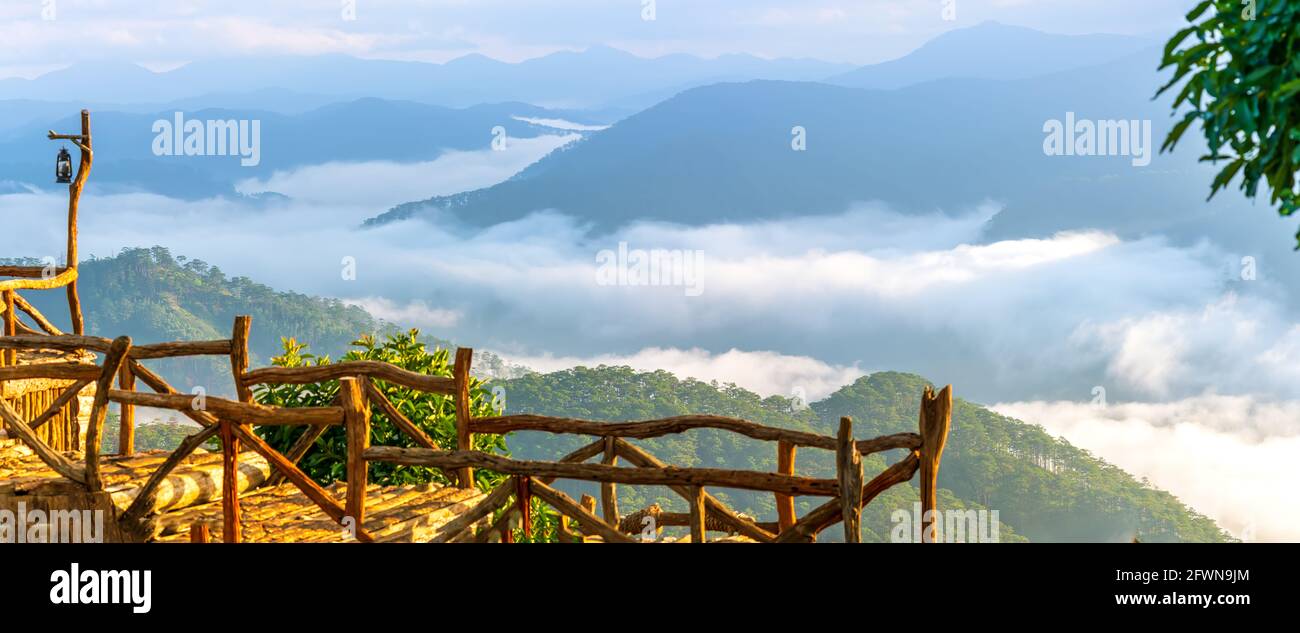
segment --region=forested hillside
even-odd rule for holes
[[[996,508],[1001,516],[1003,540],[1016,540],[1016,533],[1035,541],[1127,541],[1136,536],[1145,541],[1218,541],[1230,539],[1211,520],[1189,509],[1173,496],[1136,480],[1125,472],[1032,426],[994,413],[958,398],[954,406],[953,428],[940,471],[941,507]],[[865,377],[800,412],[788,398],[763,397],[738,387],[678,379],[668,372],[638,373],[626,367],[581,368],[499,382],[505,387],[507,412],[557,415],[606,420],[659,418],[693,412],[740,417],[765,424],[834,435],[840,415],[852,416],[857,438],[916,430],[919,398],[926,381],[919,376],[888,372]],[[666,462],[681,465],[775,470],[775,445],[720,431],[696,431],[639,443]],[[863,513],[864,540],[887,540],[892,510],[910,510],[918,496],[914,485],[897,487],[879,498]],[[586,438],[519,433],[507,441],[513,453],[523,458],[553,459],[579,446]],[[768,521],[776,515],[771,495],[721,491],[717,494],[740,510]],[[798,474],[833,477],[833,453],[804,448],[798,455]],[[655,501],[681,510],[682,504],[668,490],[637,490],[619,494],[628,512]],[[867,477],[901,457],[900,450],[865,460]],[[815,504],[805,498],[797,503],[802,514]]]
[[[244,277],[227,277],[219,268],[198,260],[173,255],[164,247],[125,249],[114,257],[82,261],[79,288],[88,334],[109,337],[129,335],[138,343],[229,338],[234,316],[244,314],[253,316],[250,344],[253,366],[264,365],[281,350],[280,337],[293,337],[311,342],[313,351],[319,354],[340,354],[359,334],[381,330],[386,326],[359,307],[345,305],[337,300],[279,291]],[[230,389],[229,361],[220,357],[155,361],[157,368],[179,389],[203,386],[211,393],[225,393]],[[26,291],[24,295],[61,328],[70,329],[65,293],[61,291]]]

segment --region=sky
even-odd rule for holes
[[[806,57],[863,65],[899,57],[944,31],[991,20],[1052,32],[1144,34],[1176,29],[1189,0],[652,0],[612,0],[28,0],[0,0],[0,77],[29,77],[79,61],[129,61],[162,71],[193,60],[252,55],[308,55],[339,53],[371,58],[441,62],[474,52],[509,62],[557,52],[605,44],[650,57],[680,52],[710,57],[731,53],[748,53],[766,57]]]

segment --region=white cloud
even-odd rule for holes
[[[288,171],[277,171],[264,180],[251,179],[240,182],[235,189],[242,193],[277,192],[302,201],[334,205],[366,205],[378,210],[405,202],[491,186],[515,174],[552,151],[582,137],[575,134],[512,139],[504,151],[447,151],[432,161],[413,163],[378,161],[356,163],[334,162],[308,166]]]
[[[532,124],[559,130],[576,131],[601,131],[611,127],[607,125],[592,125],[582,124],[556,118],[540,118],[534,117],[512,116],[513,119]]]
[[[541,372],[552,372],[579,366],[594,367],[601,365],[628,366],[639,371],[667,370],[680,377],[734,384],[764,396],[800,397],[809,403],[818,400],[867,373],[856,366],[836,366],[805,356],[794,356],[765,351],[745,351],[733,349],[717,354],[701,349],[647,348],[628,355],[605,354],[586,357],[558,356],[547,354],[534,356],[502,355],[507,361]]]
[[[360,307],[373,315],[386,321],[404,326],[425,329],[435,328],[440,329],[455,327],[464,315],[458,311],[434,307],[421,300],[400,304],[382,297],[367,297],[355,299],[343,299],[344,303]]]
[[[1140,478],[1146,478],[1212,519],[1241,539],[1268,541],[1300,541],[1300,508],[1286,501],[1295,497],[1295,485],[1300,482],[1300,418],[1300,401],[1275,401],[1247,396],[1225,396],[1209,394],[1165,403],[1110,404],[1104,408],[1076,402],[1018,402],[993,405],[1000,413],[1036,424]]]

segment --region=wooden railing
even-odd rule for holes
[[[383,362],[353,361],[313,367],[248,369],[249,317],[236,317],[231,339],[135,346],[127,336],[114,339],[69,335],[8,335],[0,338],[0,350],[39,349],[103,353],[103,363],[54,363],[0,368],[0,381],[40,377],[74,381],[48,410],[29,423],[0,401],[3,422],[53,470],[93,491],[102,490],[98,443],[110,401],[123,406],[120,454],[133,452],[133,406],[177,410],[203,427],[188,438],[153,472],[119,519],[129,530],[152,512],[161,482],[199,446],[219,434],[223,445],[223,541],[241,541],[238,463],[241,445],[264,457],[275,471],[268,483],[289,482],[362,543],[374,540],[364,527],[369,463],[377,462],[438,468],[461,488],[474,487],[474,468],[496,472],[508,478],[472,509],[441,527],[433,542],[512,540],[514,523],[521,523],[524,534],[532,534],[531,497],[535,497],[559,511],[564,535],[573,520],[586,536],[610,542],[633,542],[640,518],[654,517],[658,525],[687,525],[692,541],[703,542],[711,529],[739,534],[759,542],[807,542],[835,523],[843,523],[845,540],[858,542],[861,508],[886,490],[920,473],[924,532],[932,541],[938,467],[950,425],[951,387],[922,393],[919,431],[856,440],[850,418],[842,418],[836,437],[765,426],[744,420],[712,415],[693,415],[638,422],[605,422],[533,415],[512,415],[474,419],[469,413],[472,349],[458,348],[451,377],[423,375]],[[777,473],[668,465],[627,440],[665,436],[697,429],[721,430],[776,443]],[[229,356],[237,400],[205,396],[201,407],[142,364],[140,360],[199,355]],[[458,450],[442,450],[420,427],[397,409],[373,380],[454,398]],[[554,462],[520,460],[473,450],[474,434],[503,434],[517,431],[594,436],[594,441]],[[81,464],[45,446],[32,431],[92,381],[96,388]],[[321,435],[333,426],[345,426],[347,450],[346,497],[342,505],[296,465]],[[339,380],[339,398],[326,407],[273,407],[253,402],[253,385],[316,383]],[[618,510],[617,485],[665,485],[688,502],[686,515],[663,514],[656,505],[624,517]],[[737,513],[705,490],[723,488],[773,493],[778,513],[776,522],[761,523]],[[831,480],[795,475],[796,450],[800,448],[835,451],[837,476]],[[420,448],[370,446],[372,409],[377,409]],[[271,425],[304,426],[303,432],[285,455],[270,446],[251,429]],[[600,483],[600,515],[591,497],[576,501],[551,485],[557,478]],[[893,449],[907,450],[907,456],[865,482],[862,456]],[[801,517],[795,516],[794,496],[826,497],[826,501]],[[499,511],[493,526],[476,534],[471,529]],[[134,391],[136,378],[155,393]]]

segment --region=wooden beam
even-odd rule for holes
[[[78,483],[86,483],[86,474],[83,466],[75,463],[63,455],[53,450],[38,437],[35,433],[10,406],[6,401],[0,398],[0,415],[9,433],[21,440],[47,465],[53,470],[68,479]]]
[[[473,451],[473,436],[470,430],[470,425],[472,417],[470,396],[469,392],[473,350],[469,348],[458,348],[455,357],[453,378],[455,386],[455,405],[457,440],[458,450],[464,452]],[[459,488],[469,488],[474,486],[473,475],[473,469],[468,466],[457,469],[457,477]]]
[[[285,477],[292,483],[337,523],[342,525],[347,512],[332,496],[281,454],[254,433],[238,425],[234,430],[240,441],[266,459],[270,465],[284,473]],[[180,395],[167,381],[135,361],[131,361],[133,370],[139,379],[163,395]],[[219,420],[210,413],[186,408],[180,412],[205,427],[217,424]],[[358,525],[356,535],[361,542],[373,542],[373,537]]]
[[[615,543],[632,543],[636,540],[618,531],[617,527],[608,524],[596,516],[562,492],[533,479],[530,484],[531,492],[543,501],[553,507],[561,513],[577,521],[585,533],[597,535],[603,538],[606,542]]]
[[[38,334],[0,337],[0,348],[51,350],[70,352],[90,351],[97,352],[106,352],[112,344],[112,340],[100,337],[64,334],[56,335],[44,335]],[[230,355],[231,341],[227,339],[206,341],[165,342],[132,347],[129,357],[135,360],[143,360],[192,356],[217,355]]]
[[[778,443],[777,452],[777,473],[785,475],[794,475],[797,445],[781,439]],[[776,493],[775,501],[778,518],[778,523],[782,531],[793,525],[796,519],[794,501],[793,496]]]
[[[77,397],[80,392],[93,381],[84,379],[76,382],[65,389],[43,413],[31,422],[30,427],[34,432],[48,421],[59,415],[62,409],[68,405],[71,400]]]
[[[935,522],[935,512],[937,508],[937,480],[941,458],[951,426],[952,398],[952,387],[949,385],[936,394],[930,385],[926,387],[923,393],[920,408],[919,421],[920,433],[923,443],[919,450],[921,475],[920,490],[922,505],[922,542],[938,542],[938,532]]]
[[[345,510],[348,516],[357,527],[364,526],[366,497],[368,481],[368,463],[364,456],[364,451],[370,447],[370,409],[362,382],[369,382],[364,376],[355,378],[344,378],[339,381],[339,391],[345,416],[347,461],[346,466],[347,481]]]
[[[84,323],[76,280],[76,272],[79,265],[78,240],[78,217],[79,201],[93,164],[93,148],[90,124],[90,112],[84,108],[81,112],[81,138],[75,141],[81,151],[79,167],[74,180],[69,189],[68,225],[66,257],[66,264],[73,272],[72,278],[67,284],[66,292],[69,305],[70,316],[73,332],[79,335],[84,334]]]
[[[228,420],[221,420],[220,427],[222,446],[222,499],[223,521],[223,543],[240,543],[242,539],[242,530],[238,483],[239,453],[239,442],[234,433],[235,423]]]
[[[404,415],[398,409],[371,380],[364,380],[366,394],[372,403],[376,405],[393,424],[413,439],[416,443],[425,448],[436,449],[440,448],[427,434]]]
[[[102,368],[91,363],[69,362],[56,362],[54,363],[37,363],[9,366],[0,368],[0,381],[19,380],[42,378],[57,380],[87,380],[94,381],[98,379],[102,373]]]
[[[59,336],[65,334],[51,322],[38,310],[31,304],[15,292],[14,297],[15,306],[29,315],[38,326],[44,330],[47,334]]]
[[[113,382],[127,358],[131,345],[131,337],[124,336],[116,338],[105,355],[102,372],[97,382],[84,449],[86,468],[86,486],[91,493],[103,490],[103,483],[99,468],[100,442],[101,432],[107,416],[110,390]]]
[[[302,434],[298,437],[285,455],[288,462],[297,465],[315,443],[328,429],[330,425],[309,425],[304,430]],[[267,486],[276,486],[284,481],[284,473],[276,469],[267,480]]]
[[[507,502],[516,492],[513,477],[501,484],[470,510],[457,516],[456,518],[440,527],[438,532],[430,542],[435,543],[442,543],[454,541],[466,530],[494,512]]]
[[[236,402],[211,396],[203,396],[204,408],[223,419],[229,419],[241,425],[270,426],[323,425],[338,426],[344,424],[344,413],[342,407],[278,407],[253,403]],[[110,400],[121,403],[129,403],[142,406],[175,410],[183,412],[193,408],[195,396],[187,394],[172,394],[131,392],[111,389],[105,392]]]
[[[857,452],[852,433],[852,422],[850,417],[841,417],[837,438],[839,443],[837,454],[837,469],[840,494],[841,510],[846,543],[859,543],[861,539],[860,517],[863,482],[863,468],[860,454]]]
[[[707,543],[707,531],[705,523],[706,514],[703,488],[699,486],[691,486],[688,501],[690,520],[689,524],[691,543]]]
[[[365,453],[366,459],[398,464],[455,468],[473,467],[511,475],[522,475],[621,483],[634,485],[713,486],[770,492],[780,491],[800,495],[836,496],[838,487],[836,480],[785,476],[772,473],[708,468],[621,468],[598,464],[566,464],[553,462],[518,460],[477,451],[437,451],[419,448],[380,447],[369,448]]]
[[[209,526],[207,522],[200,521],[196,521],[191,524],[189,532],[191,543],[208,543],[210,540]]]
[[[261,384],[307,384],[330,381],[350,376],[366,376],[425,392],[446,395],[455,395],[454,379],[438,376],[431,376],[408,371],[382,361],[348,361],[333,364],[307,367],[268,367],[249,371],[244,378],[244,384],[250,386]]]
[[[841,500],[837,497],[815,508],[798,520],[794,526],[781,532],[774,541],[779,543],[792,542],[814,542],[818,534],[826,528],[842,520],[843,510]],[[914,451],[911,455],[891,466],[874,478],[863,487],[860,506],[865,506],[881,493],[894,485],[910,480],[919,467],[919,455]]]
[[[710,516],[714,516],[728,525],[736,532],[760,542],[772,542],[777,536],[760,527],[753,521],[741,516],[711,495],[704,492],[706,508]],[[649,453],[619,438],[617,444],[620,456],[640,468],[650,468],[659,469],[667,467],[665,463]],[[691,492],[683,485],[670,488],[685,499]]]
[[[118,521],[130,525],[136,523],[152,512],[161,484],[180,463],[204,443],[220,432],[221,424],[215,424],[204,428],[189,436],[170,454],[165,462],[154,471]]]

